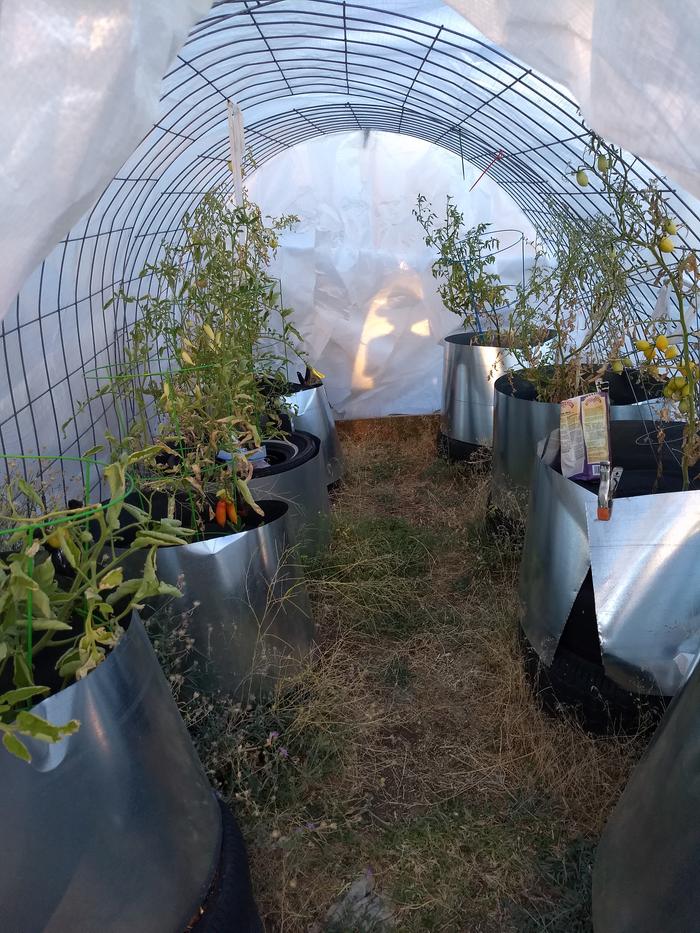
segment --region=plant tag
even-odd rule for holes
[[[581,416],[586,456],[589,465],[599,465],[601,461],[610,460],[608,401],[607,393],[601,392],[583,396],[581,407]]]
[[[609,425],[609,400],[607,391],[601,391],[563,400],[560,407],[561,465],[562,476],[589,481],[600,475],[600,463],[610,460]]]
[[[575,397],[561,402],[560,409],[560,432],[561,466],[562,475],[566,477],[574,476],[582,473],[585,466],[585,449],[581,417],[581,397]]]

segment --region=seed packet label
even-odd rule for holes
[[[590,465],[598,464],[602,461],[610,459],[609,444],[608,415],[608,408],[607,399],[600,393],[583,396],[581,407],[581,415],[586,459]]]
[[[609,405],[607,392],[600,392],[580,396],[562,401],[560,407],[561,470],[564,477],[591,481],[600,475],[600,461],[609,460]]]
[[[582,473],[585,467],[585,452],[584,437],[581,419],[581,397],[576,397],[560,402],[560,428],[561,470],[563,476],[570,477]]]

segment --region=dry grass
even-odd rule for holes
[[[339,425],[347,458],[347,479],[334,500],[335,532],[331,551],[308,571],[321,641],[316,663],[263,710],[237,712],[225,728],[218,720],[198,742],[210,770],[235,803],[248,839],[256,894],[268,931],[385,929],[356,920],[330,927],[323,918],[352,882],[371,867],[379,891],[393,902],[398,929],[508,933],[589,931],[588,898],[592,850],[605,819],[642,747],[631,739],[592,739],[570,723],[549,718],[537,709],[525,680],[517,637],[517,540],[490,535],[484,528],[488,479],[434,459],[436,422],[431,418],[397,418]]]

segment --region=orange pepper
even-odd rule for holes
[[[215,512],[215,518],[216,522],[221,528],[225,527],[227,515],[227,502],[223,499],[219,499],[217,502]]]

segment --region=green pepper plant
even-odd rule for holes
[[[35,665],[39,657],[50,656],[57,681],[62,687],[91,673],[117,643],[132,612],[147,596],[180,596],[176,588],[157,580],[156,555],[159,547],[186,542],[190,533],[173,520],[152,521],[147,513],[126,503],[127,470],[149,454],[145,451],[130,457],[124,455],[102,469],[109,490],[109,500],[105,503],[46,511],[45,501],[34,487],[20,478],[11,478],[3,492],[0,533],[8,548],[0,557],[0,732],[5,749],[26,762],[32,759],[23,737],[53,742],[78,730],[77,720],[55,726],[26,708],[27,704],[47,696],[52,688],[35,680]],[[136,549],[140,551],[138,562],[131,560]],[[122,543],[127,532],[132,543]]]
[[[252,471],[248,456],[260,446],[263,438],[280,435],[280,416],[274,392],[284,392],[289,357],[302,358],[299,335],[291,320],[292,311],[281,302],[279,284],[268,270],[282,234],[298,220],[292,215],[266,219],[244,192],[242,205],[230,205],[219,190],[208,193],[193,212],[183,218],[183,237],[176,243],[164,243],[160,260],[145,267],[140,276],[149,281],[149,294],[134,298],[122,288],[113,299],[136,305],[135,321],[126,336],[123,367],[111,373],[97,394],[113,393],[118,411],[125,412],[122,428],[127,447],[140,448],[155,438],[162,445],[160,455],[152,460],[147,477],[141,484],[144,488],[183,493],[196,502],[200,527],[213,516],[212,487],[238,516],[236,505],[259,511],[245,484]],[[219,452],[225,451],[233,458],[222,464]]]

